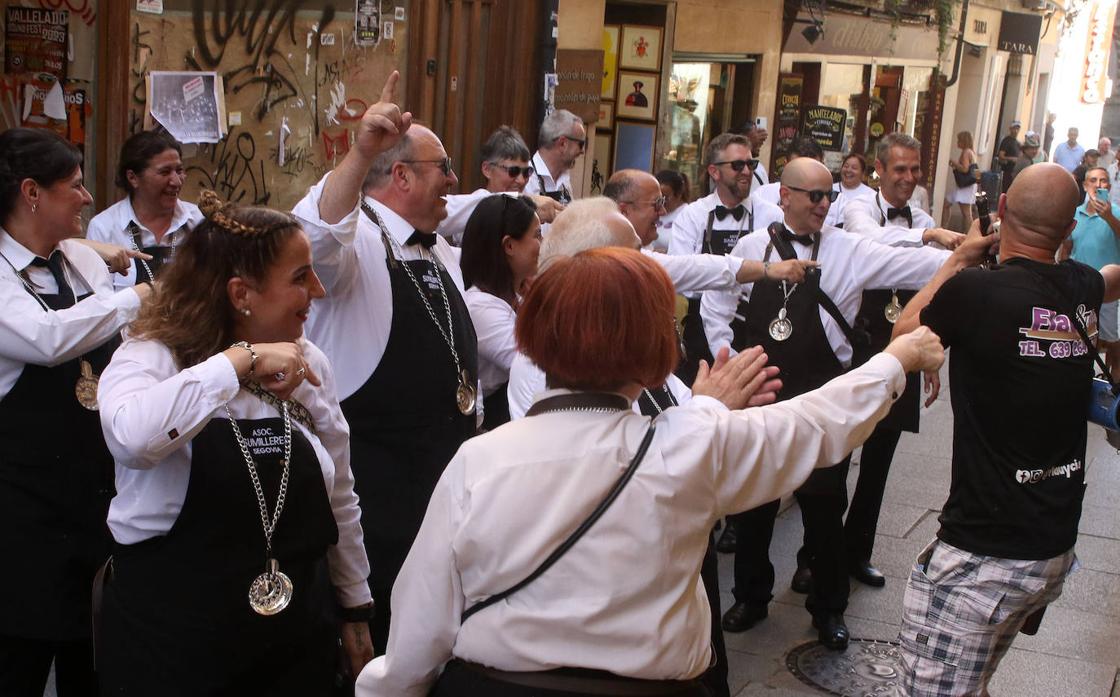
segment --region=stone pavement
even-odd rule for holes
[[[1077,549],[1082,568],[1071,576],[1060,599],[1048,609],[1037,636],[1019,635],[990,685],[993,697],[1120,697],[1117,675],[1120,658],[1120,455],[1105,442],[1103,429],[1089,425],[1087,489]],[[920,434],[903,434],[890,473],[878,531],[873,562],[887,577],[886,588],[874,589],[852,580],[852,595],[846,617],[853,637],[894,641],[901,621],[903,588],[914,558],[936,533],[938,514],[949,490],[952,417],[949,401],[947,373],[942,369],[942,396],[927,410],[923,410]],[[785,667],[785,656],[795,647],[816,638],[802,596],[792,592],[788,584],[795,567],[794,555],[801,542],[802,524],[796,502],[782,512],[776,524],[770,553],[776,569],[775,597],[768,618],[746,633],[725,634],[729,656],[729,679],[732,696],[819,697],[823,692],[804,684]],[[721,601],[725,610],[732,603],[732,555],[720,555]],[[849,479],[849,491],[853,490],[859,470],[853,466]]]

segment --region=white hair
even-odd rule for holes
[[[608,221],[612,214],[621,214],[617,204],[611,199],[601,196],[578,199],[569,204],[553,221],[541,245],[538,263],[540,271],[544,271],[551,262],[558,258],[570,256],[589,249],[614,246],[627,246],[628,239],[621,238],[617,230],[611,228]]]
[[[562,137],[569,136],[576,125],[583,125],[583,120],[572,112],[564,109],[559,109],[546,116],[540,127],[538,140],[540,148],[547,149]]]

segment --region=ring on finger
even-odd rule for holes
[[[305,374],[306,372],[306,368],[302,366],[295,372],[297,376],[302,378]]]
[[[284,371],[279,371],[274,374],[274,378],[279,382],[284,382],[287,376]]]

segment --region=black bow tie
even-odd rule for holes
[[[745,213],[745,207],[741,204],[740,204],[732,208],[728,208],[722,205],[717,205],[715,209],[716,218],[721,221],[726,218],[728,214],[732,215],[736,221],[740,221]]]
[[[906,205],[900,208],[889,207],[887,211],[887,219],[892,220],[900,216],[904,216],[911,227],[913,224],[912,212],[909,206]]]
[[[787,228],[784,228],[782,235],[783,238],[791,242],[796,242],[805,246],[811,246],[814,242],[814,236],[811,234],[799,235],[795,234]]]
[[[406,245],[413,245],[418,244],[422,245],[425,249],[429,249],[436,244],[436,233],[426,233],[416,230],[410,236],[406,241]]]

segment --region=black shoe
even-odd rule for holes
[[[852,577],[864,584],[873,587],[883,587],[885,584],[885,576],[875,567],[870,562],[866,561],[852,562],[849,566],[849,571]]]
[[[737,601],[722,617],[721,627],[728,632],[742,632],[749,629],[768,616],[767,605],[754,605]]]
[[[735,553],[737,546],[737,535],[735,527],[732,523],[728,522],[724,528],[716,544],[716,550],[720,553]]]
[[[818,630],[818,639],[820,643],[831,650],[842,651],[847,648],[849,641],[849,632],[842,613],[829,613],[813,617],[812,626]]]
[[[798,567],[792,578],[790,586],[794,592],[802,594],[808,594],[812,586],[812,577],[810,567]]]

